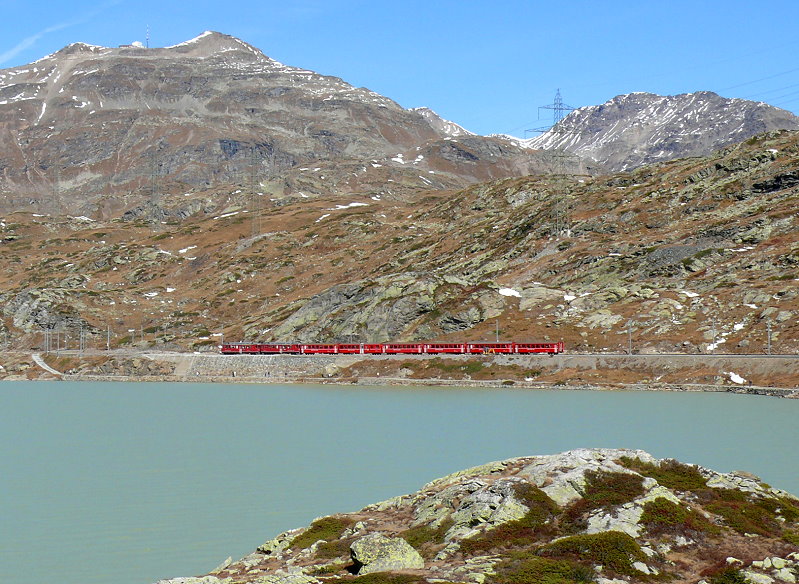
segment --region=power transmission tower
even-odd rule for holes
[[[536,132],[542,134],[548,133],[557,134],[568,134],[579,135],[583,133],[573,128],[564,127],[561,123],[568,113],[576,109],[576,108],[564,103],[559,89],[558,89],[553,103],[538,107],[540,120],[541,110],[552,110],[552,125],[528,130],[525,132]],[[557,146],[554,148],[549,149],[550,155],[555,161],[554,168],[559,171],[558,174],[566,174],[566,166],[568,160],[580,159],[579,157],[569,152],[561,146]]]
[[[157,175],[157,153],[154,147],[150,152],[150,196],[151,202],[155,202],[156,197]]]
[[[543,133],[548,131],[555,127],[567,114],[567,113],[577,109],[564,103],[559,89],[557,89],[555,98],[552,104],[545,105],[538,108],[540,120],[540,114],[542,109],[548,110],[552,110],[553,114],[553,118],[552,125],[550,126],[527,130],[529,132],[536,132]]]
[[[159,197],[158,192],[158,159],[157,146],[154,146],[150,153],[150,204],[152,212],[152,221],[155,225],[160,223],[158,215],[158,201]]]
[[[53,203],[56,208],[60,211],[61,210],[60,197],[60,170],[58,166],[54,164],[53,171],[52,193],[53,199]]]
[[[555,160],[554,166],[558,172],[555,174],[563,175],[567,175],[566,169],[568,161],[579,161],[579,156],[568,151],[562,148],[555,148],[550,151],[549,156]]]
[[[559,89],[557,89],[555,98],[553,104],[545,105],[539,107],[539,110],[544,109],[548,109],[553,111],[553,127],[566,116],[566,112],[574,111],[575,108],[564,103]]]
[[[563,198],[559,198],[552,206],[550,212],[550,218],[552,225],[552,230],[551,234],[556,237],[571,237],[571,232],[569,214],[569,205]]]

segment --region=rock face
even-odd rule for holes
[[[517,458],[479,466],[431,482],[417,492],[365,507],[358,512],[321,518],[307,528],[281,534],[241,561],[223,564],[212,576],[227,583],[309,584],[352,580],[352,574],[369,575],[368,582],[468,582],[472,583],[533,582],[651,582],[653,577],[683,582],[794,582],[799,568],[799,498],[770,487],[747,473],[724,474],[673,460],[660,460],[641,450],[581,449],[554,455]]]
[[[628,170],[646,164],[693,156],[704,156],[722,147],[770,130],[782,129],[799,130],[799,118],[787,111],[759,102],[723,98],[712,92],[704,91],[673,96],[664,96],[648,93],[634,93],[618,96],[601,105],[580,108],[571,113],[550,131],[529,141],[530,146],[547,149],[563,149],[589,161],[606,172]]]
[[[271,333],[276,338],[294,338],[308,343],[321,338],[366,338],[370,342],[387,342],[413,331],[416,338],[429,338],[470,328],[496,313],[498,298],[496,291],[486,287],[473,293],[470,301],[454,303],[453,300],[472,287],[467,281],[457,278],[436,276],[418,273],[410,273],[338,285],[312,297]]]

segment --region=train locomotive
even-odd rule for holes
[[[365,355],[386,354],[394,355],[425,354],[472,354],[476,355],[493,354],[547,354],[554,355],[564,352],[564,343],[560,341],[543,343],[489,342],[430,343],[344,343],[322,344],[286,343],[222,343],[221,353],[227,355],[272,355],[279,354],[302,355],[361,354]]]

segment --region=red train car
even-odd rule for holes
[[[564,342],[560,342],[530,343],[505,342],[501,343],[480,342],[458,343],[426,343],[334,344],[272,343],[223,343],[220,348],[221,353],[226,355],[247,354],[299,354],[303,355],[332,354],[554,354],[564,353]]]

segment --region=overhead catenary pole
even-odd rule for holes
[[[771,355],[772,348],[771,346],[772,324],[770,319],[766,321],[767,329],[767,355]]]
[[[715,349],[717,345],[716,341],[717,333],[717,322],[715,317],[716,316],[712,317],[712,342],[710,346],[711,347],[711,351]]]
[[[627,322],[628,344],[628,355],[632,355],[632,321],[631,319]]]

